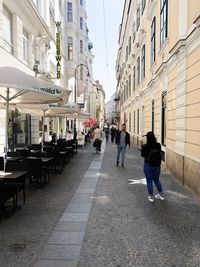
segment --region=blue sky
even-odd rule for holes
[[[108,60],[108,68],[107,65],[107,61],[105,43],[104,28],[103,5],[103,0],[86,0],[88,18],[87,22],[89,29],[89,37],[93,43],[94,47],[92,51],[95,57],[94,59],[93,72],[94,78],[100,81],[103,86],[106,93],[106,101],[108,101],[110,97],[115,91],[116,87],[115,70],[115,65],[118,47],[118,35],[119,25],[121,22],[122,14],[123,12],[124,0],[104,0],[105,7],[106,27],[107,42]]]

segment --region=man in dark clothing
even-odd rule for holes
[[[111,135],[111,141],[113,144],[115,136],[116,132],[116,130],[112,125],[112,127],[110,131]]]
[[[130,148],[130,135],[127,131],[126,133],[126,128],[125,124],[122,124],[121,127],[121,131],[118,131],[116,135],[117,152],[117,154],[116,165],[119,166],[120,155],[121,153],[121,167],[124,167],[125,152],[126,150],[127,144]]]

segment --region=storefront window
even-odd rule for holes
[[[13,150],[14,149],[24,147],[22,148],[27,147],[30,145],[31,145],[31,116],[27,114],[21,114],[17,109],[14,113],[13,111],[13,124],[12,122],[13,127],[12,127],[9,125],[10,132],[9,130],[9,149]]]

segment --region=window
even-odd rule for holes
[[[129,93],[128,90],[129,92],[128,87],[128,79],[126,82],[126,99],[128,99],[129,95]]]
[[[68,37],[68,60],[72,61],[73,59],[73,38],[72,37]]]
[[[80,0],[80,5],[83,6],[84,2],[83,4],[83,0]]]
[[[126,101],[126,86],[124,84],[124,101]]]
[[[131,132],[131,113],[129,113],[129,132]]]
[[[83,66],[80,66],[80,80],[83,80]]]
[[[156,101],[152,100],[152,113],[151,126],[152,126],[151,129],[152,127],[152,132],[154,132],[154,127],[155,113],[155,102]]]
[[[129,81],[128,79],[129,87],[129,97],[131,94],[131,75],[129,75]]]
[[[141,78],[144,79],[145,77],[145,46],[144,44],[142,48],[141,59]]]
[[[132,1],[133,0],[129,0],[129,4],[127,14],[129,14]]]
[[[134,110],[134,133],[136,133],[136,112]]]
[[[84,18],[80,17],[80,29],[83,30],[83,19]]]
[[[128,57],[128,46],[126,46],[126,58],[125,59],[127,63]]]
[[[67,21],[69,22],[73,22],[73,17],[72,6],[72,2],[67,2]]]
[[[162,46],[166,39],[168,35],[168,0],[161,0],[161,4],[160,17],[160,38],[161,46]]]
[[[129,38],[129,42],[128,49],[129,51],[128,52],[130,56],[131,50],[131,36]]]
[[[138,30],[140,26],[140,9],[138,6],[137,11],[136,24],[136,29],[138,32]]]
[[[152,65],[155,61],[156,59],[156,17],[154,17],[151,25],[151,63]]]
[[[142,0],[142,14],[143,14],[146,4],[146,0]]]
[[[27,62],[28,60],[28,34],[24,28],[23,30],[23,60]]]
[[[55,10],[52,4],[50,3],[49,11],[50,15],[50,30],[54,37],[55,37]]]
[[[141,84],[140,83],[140,57],[138,57],[137,62],[137,85]]]
[[[135,90],[136,86],[136,74],[135,65],[133,68],[133,92]]]
[[[139,109],[137,109],[137,134],[139,134],[139,129],[140,125],[139,120],[139,114],[140,116],[139,111]]]
[[[3,6],[3,21],[2,19],[3,27],[2,32],[3,42],[3,46],[8,52],[13,53],[13,46],[12,41],[13,43],[12,36],[12,16],[10,12]]]
[[[83,40],[80,40],[80,53],[83,54]]]
[[[132,39],[134,44],[136,36],[135,21],[133,24],[132,32],[133,30],[132,34],[133,32],[133,36]]]
[[[167,104],[166,99],[167,101],[167,95],[165,91],[162,95],[162,105],[161,120],[161,141],[162,145],[166,145],[166,112]]]

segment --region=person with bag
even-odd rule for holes
[[[116,166],[119,166],[120,154],[121,156],[121,167],[124,167],[125,154],[127,145],[128,145],[130,149],[130,135],[127,131],[126,133],[126,128],[125,124],[122,124],[121,127],[121,131],[118,131],[116,135],[117,152]]]
[[[98,146],[100,152],[101,150],[102,136],[102,132],[99,127],[98,124],[96,128],[94,131],[94,137],[93,135],[94,142],[93,146],[96,147]]]
[[[147,189],[149,194],[148,199],[150,202],[154,202],[153,187],[153,182],[154,182],[159,193],[155,195],[155,198],[160,200],[164,200],[162,186],[159,179],[160,175],[161,155],[161,147],[160,143],[158,143],[155,136],[153,132],[150,131],[145,135],[147,139],[147,143],[142,146],[141,152],[141,156],[144,157],[144,173],[146,178],[147,184]]]

